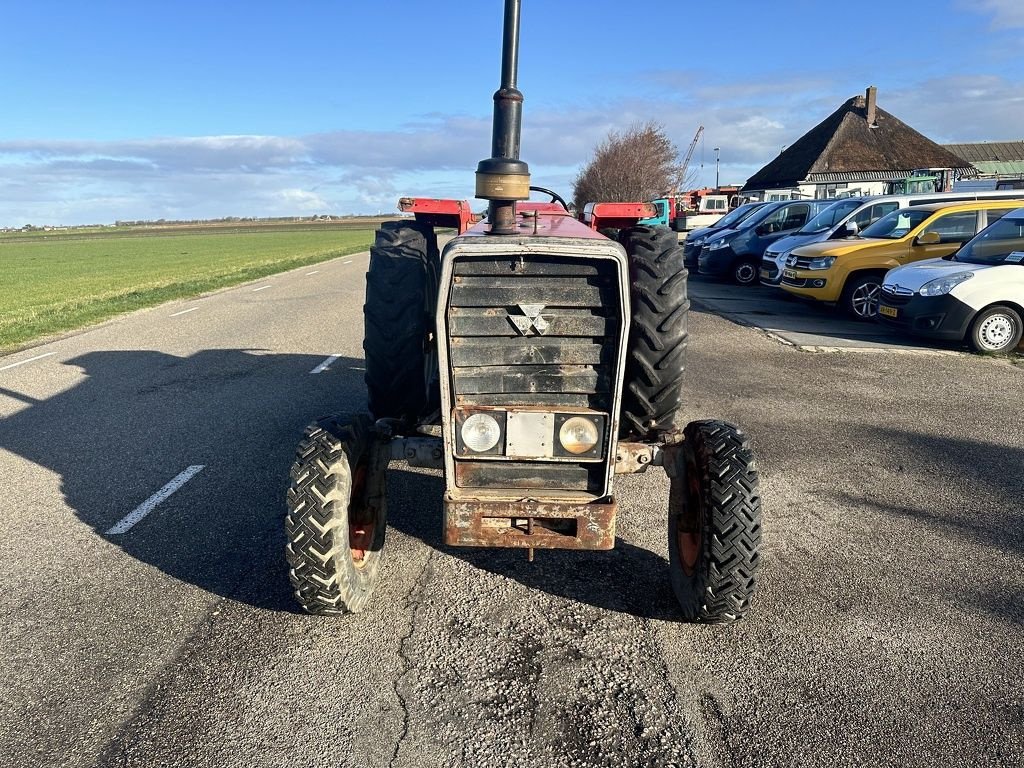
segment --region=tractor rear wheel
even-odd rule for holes
[[[627,355],[620,423],[620,438],[653,439],[673,429],[675,416],[680,404],[687,339],[687,315],[689,307],[687,292],[687,272],[683,264],[683,254],[676,233],[665,227],[638,226],[629,230],[622,239],[630,260],[632,319]]]
[[[761,504],[758,478],[753,453],[745,434],[732,425],[722,421],[705,420],[689,423],[684,430],[684,439],[671,473],[668,537],[670,579],[685,620],[709,623],[725,623],[740,619],[748,612],[756,584],[761,538]]]
[[[364,344],[369,410],[375,419],[392,418],[411,425],[424,413],[436,407],[437,375],[436,345],[431,336],[434,324],[440,266],[438,247],[433,227],[419,222],[402,221],[382,223],[371,251],[366,287]]]
[[[330,418],[321,419],[308,428],[297,450],[296,460],[291,469],[291,483],[287,493],[286,550],[290,580],[300,605],[308,613],[322,615],[358,612],[365,607],[376,584],[385,535],[387,506],[385,476],[387,454],[373,434],[369,417],[361,416],[349,422]]]

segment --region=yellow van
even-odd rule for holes
[[[1023,194],[1021,200],[991,200],[914,206],[893,211],[862,231],[859,236],[838,241],[832,240],[795,248],[787,259],[781,282],[782,289],[797,296],[839,306],[855,317],[867,320],[876,317],[883,276],[889,270],[914,261],[947,256],[1003,215],[1024,205]]]

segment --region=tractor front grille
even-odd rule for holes
[[[622,312],[616,264],[613,260],[532,255],[499,259],[491,257],[463,257],[455,259],[447,313],[452,401],[456,408],[480,406],[530,406],[553,410],[586,408],[612,415]],[[603,486],[607,462],[564,462],[493,460],[460,460],[456,461],[456,485],[466,488],[554,489],[596,492]]]

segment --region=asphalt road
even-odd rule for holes
[[[389,482],[391,517],[380,588],[366,613],[336,620],[296,614],[283,562],[283,496],[292,452],[304,425],[319,414],[362,408],[361,313],[365,253],[127,317],[0,360],[0,502],[4,551],[0,564],[0,766],[571,766],[1020,765],[1024,760],[1024,572],[1022,366],[981,357],[804,352],[703,310],[693,312],[686,418],[723,417],[745,426],[759,451],[765,507],[765,556],[755,610],[745,622],[726,628],[679,624],[666,576],[666,480],[657,470],[619,480],[620,538],[613,553],[540,553],[532,566],[521,552],[454,550],[440,544],[440,477],[394,464]],[[109,531],[180,473],[202,466],[124,534]]]

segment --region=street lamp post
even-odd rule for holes
[[[716,191],[720,188],[719,173],[719,159],[720,147],[714,147],[716,167],[716,183],[715,187]]]

